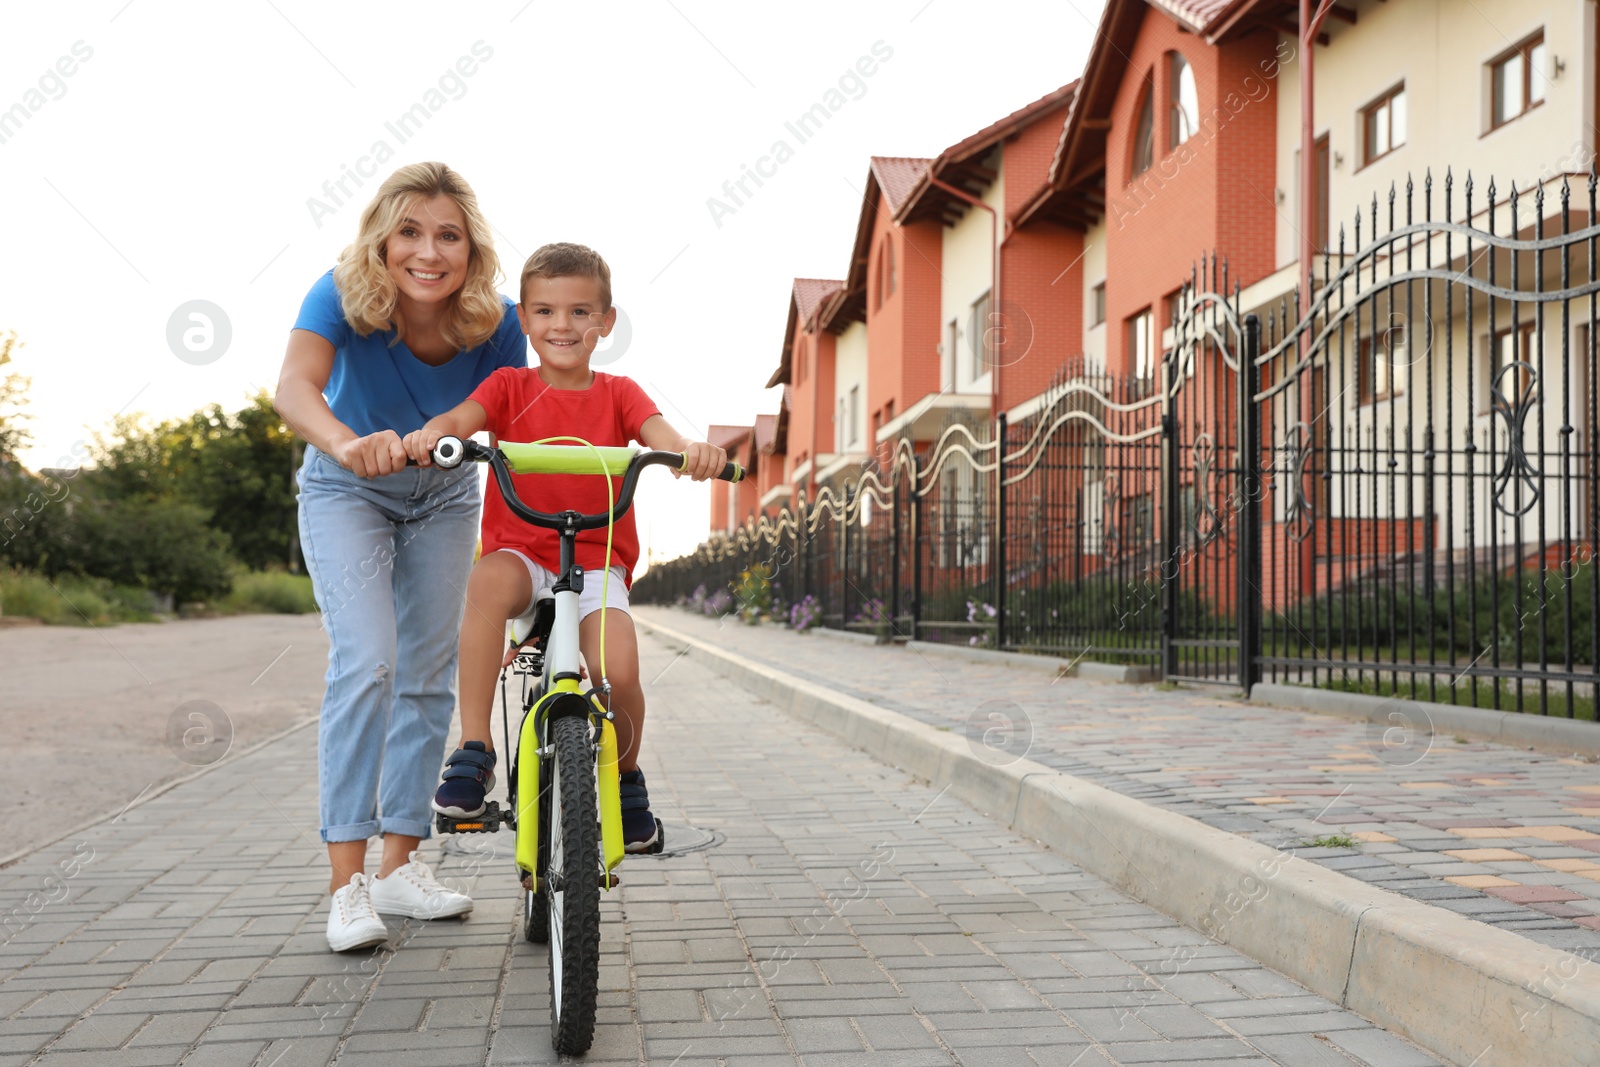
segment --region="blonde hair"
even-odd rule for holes
[[[463,285],[452,295],[439,329],[446,340],[459,350],[471,349],[491,339],[501,324],[505,308],[495,286],[502,273],[489,228],[470,185],[456,172],[438,161],[402,166],[387,179],[361,214],[357,238],[342,251],[333,275],[346,319],[359,336],[394,327],[397,341],[403,338],[404,324],[398,317],[398,289],[386,266],[387,242],[419,203],[444,194],[456,202],[465,218],[470,256]]]
[[[526,285],[531,278],[580,277],[597,281],[602,311],[609,311],[612,303],[611,276],[608,264],[598,253],[584,245],[563,242],[544,245],[535,251],[523,265],[519,287],[519,302],[526,304]]]

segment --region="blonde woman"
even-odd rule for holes
[[[332,868],[328,942],[335,952],[371,946],[388,939],[381,913],[429,918],[463,915],[473,901],[440,885],[415,853],[430,831],[430,799],[455,705],[456,657],[465,586],[478,533],[479,493],[472,464],[453,471],[407,466],[402,437],[460,403],[495,370],[528,362],[514,304],[494,289],[500,271],[488,226],[466,181],[441,163],[404,166],[386,181],[361,216],[358,235],[331,271],[312,286],[290,336],[275,403],[285,421],[309,443],[298,478],[300,541],[331,646],[319,732],[320,821]],[[364,873],[368,838],[383,835],[382,859],[376,878]]]

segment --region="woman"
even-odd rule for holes
[[[465,585],[478,533],[480,494],[471,464],[452,471],[407,466],[401,437],[455,406],[498,367],[526,365],[526,349],[512,302],[495,291],[499,265],[488,228],[468,183],[441,163],[403,166],[385,182],[361,216],[357,238],[307,296],[291,334],[274,403],[285,421],[309,443],[298,479],[301,546],[331,646],[319,734],[320,819],[332,869],[328,943],[335,952],[370,946],[388,938],[380,913],[426,918],[462,915],[473,901],[440,885],[415,853],[430,832],[429,799],[453,713],[457,644]],[[367,840],[376,833],[384,838],[378,876],[365,875]]]

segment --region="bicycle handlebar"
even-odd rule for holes
[[[453,469],[465,461],[488,462],[508,508],[523,521],[543,528],[584,530],[600,528],[614,521],[629,509],[640,471],[649,466],[669,465],[682,471],[687,461],[683,453],[655,450],[641,451],[633,456],[622,473],[623,483],[613,505],[611,514],[582,515],[575,512],[545,513],[528,506],[516,493],[511,470],[504,453],[498,448],[448,435],[440,438],[432,452],[433,462],[442,469]],[[747,472],[737,463],[729,460],[716,478],[731,482],[741,481]],[[573,452],[584,452],[588,450],[574,447]]]

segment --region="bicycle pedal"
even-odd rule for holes
[[[436,812],[436,830],[441,833],[483,833],[496,832],[501,829],[502,824],[509,824],[508,813],[501,811],[497,801],[489,801],[486,806],[485,811],[479,815],[470,817],[456,817]]]

